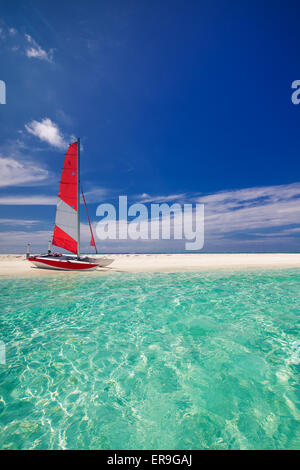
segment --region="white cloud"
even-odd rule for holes
[[[27,243],[31,243],[31,253],[44,251],[45,252],[48,247],[48,241],[52,240],[53,232],[52,230],[37,230],[31,229],[33,231],[27,230],[4,231],[0,232],[0,252],[5,253],[25,253]],[[88,224],[84,224],[82,223],[80,227],[81,231],[81,248],[88,252],[88,251],[92,252],[93,248],[89,246],[90,238],[90,233]],[[16,225],[20,227],[22,221],[17,221]],[[60,251],[60,247],[54,247],[54,251]]]
[[[0,251],[3,253],[25,253],[27,244],[31,242],[31,252],[44,250],[45,252],[48,244],[48,240],[52,238],[52,232],[44,230],[42,231],[29,232],[27,231],[10,231],[0,232]]]
[[[16,226],[31,227],[31,226],[36,224],[40,222],[38,220],[24,219],[14,219],[4,218],[0,218],[0,223],[1,225]]]
[[[224,191],[209,195],[196,198],[196,202],[205,203],[205,230],[210,237],[232,232],[243,232],[247,233],[251,230],[258,229],[266,229],[276,227],[296,224],[300,224],[300,183],[292,183],[294,184],[260,187],[256,187],[230,191]]]
[[[50,49],[47,51],[40,46],[29,34],[25,34],[25,41],[23,35],[18,34],[17,29],[13,27],[9,27],[2,22],[3,26],[0,29],[0,39],[5,40],[9,47],[10,51],[16,52],[20,50],[24,51],[26,56],[30,59],[37,59],[51,63],[53,63],[53,59],[54,49]]]
[[[185,199],[184,203],[205,203],[205,236],[204,251],[298,251],[300,247],[300,183],[292,183],[294,184],[248,188],[231,191],[225,191],[203,196],[192,195]],[[107,240],[103,241],[95,239],[100,251],[134,251],[138,252],[165,251],[184,251],[184,242],[177,240]],[[56,204],[56,197],[41,195],[40,196],[12,197],[7,196],[0,198],[0,204]],[[88,224],[81,224],[83,251],[93,251],[89,246],[90,235]],[[34,244],[39,242],[43,238],[43,247],[49,238],[49,232],[38,232],[33,235]],[[16,235],[17,239],[15,246],[22,241],[23,245],[31,238],[30,230],[25,233]],[[87,204],[91,201],[90,196],[100,197],[104,190],[94,188],[87,197]],[[145,234],[149,226],[145,220],[141,225],[141,231]],[[174,214],[173,221],[174,225],[181,223],[181,218]],[[93,224],[94,234],[96,238],[96,224],[99,220],[93,222],[94,214],[90,214]],[[172,201],[174,195],[170,195],[161,201]],[[119,221],[118,225],[126,224],[126,221]],[[9,242],[13,246],[14,234]],[[2,244],[2,239],[0,235],[0,247]]]
[[[87,204],[92,203],[98,203],[100,204],[104,197],[107,196],[108,192],[108,190],[104,188],[98,187],[99,188],[94,188],[88,191],[84,191],[84,194],[86,201]]]
[[[186,195],[184,194],[175,194],[164,196],[152,196],[146,193],[144,193],[142,194],[137,196],[137,198],[139,198],[141,203],[156,202],[161,202],[161,203],[173,201],[177,201],[186,197]]]
[[[23,205],[56,205],[57,201],[57,197],[55,196],[38,195],[32,196],[21,195],[17,196],[0,196],[0,205],[16,205],[14,206]]]
[[[57,201],[57,196],[48,196],[44,194],[38,195],[29,195],[7,196],[0,196],[0,205],[56,205]],[[104,189],[100,188],[96,188],[93,190],[86,193],[85,194],[87,206],[89,203],[101,201],[101,197],[102,197],[108,192]],[[81,198],[81,205],[83,205],[83,202]],[[58,191],[58,185],[57,187],[57,193]]]
[[[4,157],[0,156],[0,172],[1,176],[0,183],[0,187],[14,186],[18,185],[20,186],[29,184],[35,185],[47,178],[49,174],[47,170],[40,167],[36,164],[32,162],[19,161],[14,158],[10,157]]]
[[[294,184],[248,188],[231,191],[221,191],[213,194],[202,196],[191,195],[185,198],[181,194],[162,197],[143,194],[141,202],[169,202],[183,198],[183,203],[205,203],[205,237],[204,250],[217,251],[273,251],[279,250],[284,251],[300,249],[300,183],[292,183]],[[133,241],[127,240],[123,242],[119,240],[119,245],[123,245],[123,251],[129,250],[131,245],[133,251],[139,250],[146,245],[143,241]],[[183,250],[182,242],[170,240],[163,245],[166,251]],[[148,241],[147,251],[158,250],[161,245],[162,241]],[[181,225],[181,214],[175,213],[173,217],[174,227]],[[140,224],[142,234],[148,232],[148,220]],[[186,220],[194,219],[194,211],[191,211]],[[106,241],[113,248],[117,244],[113,241]],[[125,221],[119,221],[118,225],[125,224]]]
[[[25,125],[26,130],[31,134],[37,137],[41,140],[48,143],[52,146],[62,150],[66,149],[71,141],[72,137],[70,137],[70,141],[68,142],[60,130],[57,124],[53,122],[50,118],[45,118],[40,121],[41,122],[34,120]]]
[[[0,38],[2,39],[6,39],[9,37],[7,36],[14,37],[17,33],[17,29],[13,27],[8,27],[2,20],[2,25],[0,28]]]
[[[53,62],[53,49],[51,49],[47,52],[43,49],[41,47],[29,34],[25,34],[26,40],[30,45],[31,46],[26,48],[25,52],[28,58],[36,58],[42,60],[48,61],[49,63]]]

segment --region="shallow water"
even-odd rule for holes
[[[300,367],[299,317],[300,307],[300,270],[294,270],[251,272],[114,274],[100,277],[78,274],[73,276],[37,279],[1,279],[0,322],[0,339],[6,344],[6,365],[0,365],[0,449],[242,449],[294,449],[300,447],[299,371]]]

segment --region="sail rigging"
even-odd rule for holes
[[[84,194],[82,188],[81,189],[82,195],[86,211],[91,235],[90,245],[94,247],[95,249],[96,255],[98,252],[97,253],[97,248],[96,246],[94,237],[92,227],[89,216],[86,202]]]

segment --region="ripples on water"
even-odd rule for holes
[[[299,448],[299,395],[300,343],[297,329],[300,307],[299,269],[274,272],[199,273],[86,275],[37,279],[1,280],[0,323],[0,339],[6,343],[7,365],[0,365],[0,449],[82,449],[254,449]]]

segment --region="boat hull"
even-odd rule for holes
[[[41,257],[29,257],[28,260],[34,265],[39,268],[58,270],[77,271],[91,271],[97,269],[99,265],[98,263],[93,263],[82,261],[75,259],[74,260],[70,259],[64,260],[66,259],[53,259]]]

